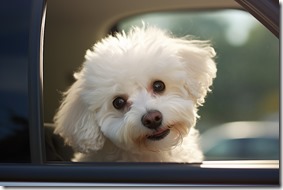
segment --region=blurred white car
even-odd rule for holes
[[[232,122],[226,123],[216,127],[214,127],[204,132],[201,136],[201,145],[206,158],[204,160],[276,160],[280,158],[280,150],[279,127],[279,122],[261,122],[243,121],[238,122]]]

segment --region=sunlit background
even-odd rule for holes
[[[140,26],[144,22],[168,30],[175,36],[179,37],[189,35],[193,35],[197,39],[211,41],[217,53],[216,59],[218,72],[212,88],[212,93],[209,94],[203,107],[201,107],[199,113],[201,117],[196,126],[205,138],[202,138],[203,149],[207,150],[207,159],[279,159],[279,82],[280,78],[279,71],[279,40],[250,14],[244,11],[238,10],[216,10],[214,11],[178,12],[150,13],[129,18],[118,23],[117,29],[127,31],[133,26]],[[209,150],[208,146],[213,150]],[[217,131],[218,136],[214,131]]]

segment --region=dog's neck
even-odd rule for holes
[[[96,162],[123,162],[127,161],[134,162],[161,162],[165,160],[160,160],[160,158],[164,158],[165,157],[160,155],[164,154],[168,154],[168,152],[154,152],[148,151],[147,153],[143,152],[138,152],[138,151],[134,153],[123,149],[118,147],[113,143],[109,140],[106,140],[104,145],[103,148],[97,151],[88,153],[89,154],[80,154],[82,153],[77,154],[73,160],[74,161],[87,162],[91,161]]]
[[[171,160],[173,161],[172,151],[166,151],[154,152],[150,151],[144,152],[138,152],[138,151],[134,153],[115,146],[111,141],[107,140],[106,141],[103,148],[102,149],[95,152],[91,152],[87,154],[77,154],[75,159],[73,161],[88,162],[126,162],[167,162]]]

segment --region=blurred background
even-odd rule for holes
[[[278,159],[280,155],[279,136],[279,94],[280,90],[279,85],[280,76],[279,69],[279,40],[250,14],[241,10],[229,10],[200,11],[181,11],[143,14],[120,21],[116,26],[119,31],[123,30],[127,31],[133,26],[141,26],[143,22],[168,30],[175,36],[180,37],[188,35],[193,35],[196,39],[205,40],[210,40],[215,48],[217,55],[216,59],[218,71],[212,89],[212,93],[209,94],[203,107],[200,108],[199,115],[201,116],[196,127],[201,131],[201,144],[206,156],[206,160],[261,159]]]
[[[198,123],[198,127],[202,132],[214,125],[232,121],[269,120],[279,121],[279,57],[279,40],[260,23],[247,12],[240,10],[217,10],[215,11],[177,12],[163,13],[156,13],[141,15],[121,21],[117,25],[119,30],[127,30],[134,25],[141,25],[141,19],[145,22],[165,29],[171,31],[174,36],[180,36],[193,35],[196,39],[205,40],[210,40],[215,48],[217,55],[216,59],[218,71],[212,88],[212,92],[207,97],[205,105],[200,110],[201,118]]]

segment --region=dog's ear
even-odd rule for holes
[[[77,151],[85,153],[91,151],[95,151],[100,149],[103,147],[105,140],[104,136],[100,130],[100,128],[96,122],[94,114],[83,101],[80,95],[81,89],[82,91],[81,84],[81,80],[77,80],[66,93],[63,101],[57,113],[54,118],[55,126],[55,133],[60,135],[64,138],[66,143],[73,147]]]
[[[184,64],[185,70],[187,73],[187,78],[185,83],[185,87],[190,95],[192,96],[195,101],[197,105],[202,105],[206,96],[208,91],[210,91],[210,87],[213,82],[213,80],[216,76],[216,63],[214,62],[214,58],[216,54],[214,50],[207,41],[203,41],[193,40],[189,41],[185,40],[178,40],[179,45],[178,54]]]

